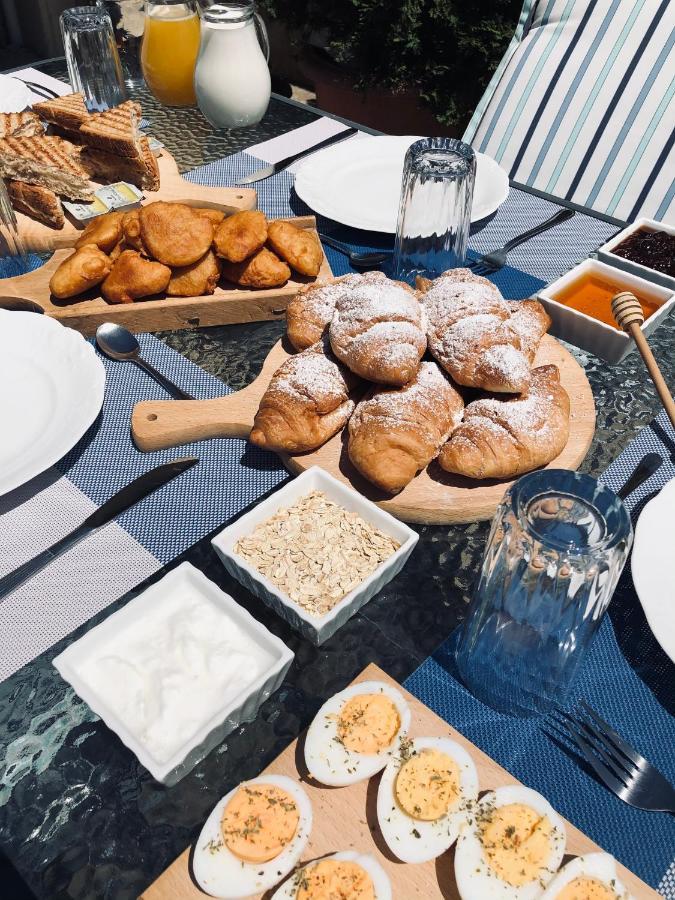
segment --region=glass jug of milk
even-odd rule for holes
[[[194,83],[198,106],[205,117],[215,128],[237,128],[255,124],[261,120],[268,107],[271,91],[271,80],[267,62],[269,58],[269,44],[264,23],[256,11],[254,0],[232,0],[226,3],[214,3],[201,9],[202,31],[200,51],[196,66]]]

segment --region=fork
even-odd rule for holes
[[[565,719],[564,726],[584,757],[604,784],[620,799],[632,806],[640,809],[675,813],[675,787],[650,763],[631,746],[584,701],[578,703],[588,718],[582,718],[578,711],[575,717],[561,710],[557,712]]]
[[[570,209],[561,209],[548,219],[508,241],[502,248],[492,251],[467,263],[467,267],[473,270],[475,274],[484,275],[492,274],[506,265],[508,252],[535,236],[542,233],[560,223],[566,221],[575,215],[575,211]]]

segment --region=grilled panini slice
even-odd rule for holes
[[[39,118],[34,112],[28,111],[16,113],[0,113],[0,138],[13,137],[24,137],[39,136],[44,134],[44,129]]]
[[[100,113],[92,113],[87,120],[80,128],[80,135],[88,146],[119,156],[132,159],[139,159],[143,157],[143,149],[141,145],[141,134],[139,130],[139,124],[142,114],[140,105],[133,101],[126,101],[120,105]]]
[[[42,186],[29,184],[18,181],[9,181],[7,185],[9,197],[13,207],[18,212],[23,213],[36,220],[56,229],[62,229],[65,223],[65,218],[60,199],[54,192]]]
[[[78,132],[80,127],[89,117],[89,113],[86,107],[82,93],[74,93],[33,104],[32,108],[43,120],[68,132]]]
[[[142,155],[133,159],[118,156],[96,148],[86,147],[81,158],[82,163],[87,169],[91,176],[100,179],[106,183],[111,183],[117,181],[124,181],[132,184],[145,191],[158,191],[160,186],[160,179],[158,163],[150,148],[147,136],[141,136],[140,141]]]
[[[0,177],[14,181],[19,181],[41,186],[73,200],[90,200],[94,197],[88,174],[79,161],[79,148],[57,136],[43,136],[26,138],[7,138],[0,140]]]

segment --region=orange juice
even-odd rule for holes
[[[169,106],[190,106],[196,103],[193,81],[195,67],[200,45],[200,21],[193,2],[166,4],[148,2],[141,54],[142,69],[147,85],[158,100]]]

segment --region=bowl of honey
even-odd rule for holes
[[[601,261],[667,287],[675,291],[675,226],[647,218],[641,218],[628,226],[599,248],[597,254]]]
[[[611,313],[611,300],[618,292],[631,291],[641,304],[645,320],[641,328],[646,338],[652,333],[675,306],[675,293],[672,289],[590,258],[541,291],[538,296],[552,320],[551,333],[557,337],[594,354],[610,364],[618,364],[635,348],[634,340],[617,326]]]

